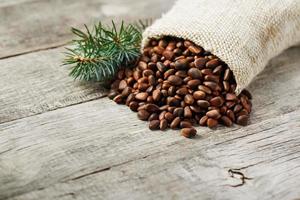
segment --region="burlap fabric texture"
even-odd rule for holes
[[[163,36],[174,36],[190,40],[212,53],[228,64],[235,76],[237,83],[237,87],[236,92],[238,93],[249,84],[258,73],[262,71],[270,59],[277,55],[285,49],[296,44],[300,43],[300,0],[178,0],[170,11],[157,20],[149,27],[144,31],[142,46],[146,45],[150,38],[159,38]]]

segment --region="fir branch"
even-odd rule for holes
[[[113,78],[120,67],[126,67],[140,56],[140,45],[142,37],[142,32],[149,23],[149,21],[144,22],[140,21],[136,24],[125,25],[123,21],[118,28],[112,20],[112,26],[110,27],[105,26],[100,23],[94,26],[93,30],[91,32],[85,25],[86,31],[84,32],[76,28],[72,28],[72,33],[78,37],[72,41],[72,48],[67,48],[66,57],[64,60],[63,65],[68,65],[73,66],[69,75],[77,79],[88,81],[96,81],[105,82]]]

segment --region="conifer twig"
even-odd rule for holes
[[[86,31],[84,32],[75,28],[72,28],[72,33],[78,37],[71,42],[72,48],[67,48],[66,57],[63,62],[63,65],[69,65],[72,67],[70,75],[76,79],[88,81],[94,81],[105,82],[113,78],[119,68],[127,66],[134,61],[140,56],[140,45],[142,37],[142,32],[149,23],[149,21],[140,21],[135,24],[130,24],[126,25],[123,21],[118,28],[112,20],[112,27],[107,27],[100,23],[94,26],[93,30],[91,32],[85,25]]]

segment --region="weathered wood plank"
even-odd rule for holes
[[[52,50],[44,51],[2,60],[0,60],[1,71],[0,76],[0,123],[41,113],[70,105],[76,104],[82,102],[88,101],[102,97],[105,93],[104,89],[100,88],[98,84],[94,84],[82,83],[74,80],[68,76],[69,70],[67,67],[62,67],[61,62],[63,58],[63,48],[60,48]]]
[[[255,81],[249,88],[254,93],[252,124],[246,127],[220,128],[213,130],[206,128],[198,128],[200,136],[192,140],[179,137],[177,131],[153,132],[148,130],[145,123],[138,120],[135,115],[124,106],[117,106],[106,98],[6,123],[0,124],[0,199],[70,199],[74,198],[83,199],[145,199],[197,199],[201,198],[210,199],[294,199],[300,196],[300,145],[300,104],[299,99],[300,64],[299,47],[288,50],[276,59],[272,63]],[[251,179],[245,179],[245,184],[241,185],[242,175]],[[232,178],[228,172],[231,168],[234,172]]]
[[[69,177],[58,175],[64,173],[51,167],[51,176],[61,176],[59,183],[46,187],[42,186],[35,190],[9,199],[91,199],[212,199],[295,199],[300,197],[300,145],[300,126],[300,111],[295,111],[284,115],[252,125],[246,128],[236,129],[229,133],[224,134],[224,129],[220,129],[214,132],[209,131],[200,138],[193,140],[180,139],[176,141],[174,137],[168,134],[167,138],[159,134],[158,141],[150,141],[148,135],[145,139],[149,140],[137,146],[129,143],[118,150],[113,146],[115,153],[109,164],[104,164],[107,158],[106,154],[95,156],[83,166],[79,166],[82,171],[75,171]],[[138,160],[130,158],[138,151],[140,155]],[[27,184],[26,190],[34,184],[39,184],[35,181]],[[116,158],[121,160],[120,164],[113,164]],[[133,153],[127,155],[128,145]],[[294,130],[289,130],[290,126],[294,126]],[[71,166],[70,172],[76,167]],[[128,156],[127,160],[121,157]],[[243,184],[242,180],[243,175],[245,179]],[[151,138],[158,137],[152,135]],[[47,179],[46,174],[43,179]],[[73,162],[78,166],[77,162]]]
[[[169,8],[175,0],[169,0],[165,1],[159,0],[146,1],[126,0],[87,0],[83,1],[79,0],[42,0],[38,1],[34,0],[24,0],[20,1],[0,1],[0,58],[8,57],[51,47],[59,46],[65,43],[71,39],[70,26],[83,27],[83,24],[92,24],[100,20],[107,22],[114,18],[129,20],[158,17],[161,13]]]

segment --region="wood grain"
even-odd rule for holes
[[[300,109],[299,94],[300,88],[299,47],[290,49],[272,61],[267,68],[249,87],[254,96],[254,109],[249,126],[228,128],[221,127],[216,130],[200,127],[198,129],[199,136],[192,140],[180,137],[178,131],[149,131],[145,122],[139,121],[134,113],[124,106],[118,106],[107,98],[76,105],[10,122],[0,124],[0,199],[189,199],[295,199],[300,197],[300,134]]]
[[[97,84],[83,83],[74,80],[68,76],[70,69],[67,67],[62,67],[61,63],[63,59],[63,48],[59,48],[57,49],[49,50],[16,57],[3,60],[0,60],[1,71],[0,76],[0,123],[1,123],[41,113],[70,105],[88,101],[102,97],[106,91]]]
[[[162,0],[143,1],[129,0],[87,0],[83,1],[79,0],[32,0],[6,1],[0,1],[0,59],[44,49],[52,48],[63,45],[73,37],[70,31],[70,26],[82,28],[84,24],[92,25],[100,20],[107,23],[114,19],[118,20],[123,19],[127,21],[133,21],[137,19],[154,18],[158,17],[172,5],[173,0],[162,1]]]
[[[146,136],[147,141],[138,144],[138,148],[129,141],[127,145],[132,147],[131,151],[137,151],[142,155],[132,158],[133,154],[138,154],[131,152],[128,156],[126,146],[121,149],[116,148],[109,165],[101,163],[106,162],[107,156],[94,155],[93,158],[98,160],[98,165],[92,160],[80,167],[81,171],[72,172],[71,168],[67,178],[63,176],[56,184],[47,185],[49,181],[47,177],[33,182],[35,183],[44,184],[29,192],[16,196],[10,199],[70,199],[74,198],[81,199],[213,199],[295,199],[299,197],[300,193],[298,189],[300,184],[299,130],[299,111],[278,118],[257,123],[261,128],[250,126],[246,129],[238,129],[224,135],[224,129],[213,132],[205,130],[200,132],[207,132],[197,140],[183,140],[176,141],[174,137],[179,137],[167,133],[169,138],[158,136],[159,141],[152,141]],[[59,176],[59,170],[51,168],[51,177]],[[294,131],[289,131],[287,124],[294,126]],[[117,164],[110,164],[117,160],[121,162]],[[32,183],[24,188],[29,189]],[[243,185],[242,177],[246,178]],[[272,146],[277,146],[275,152]],[[232,176],[230,170],[234,172]]]

